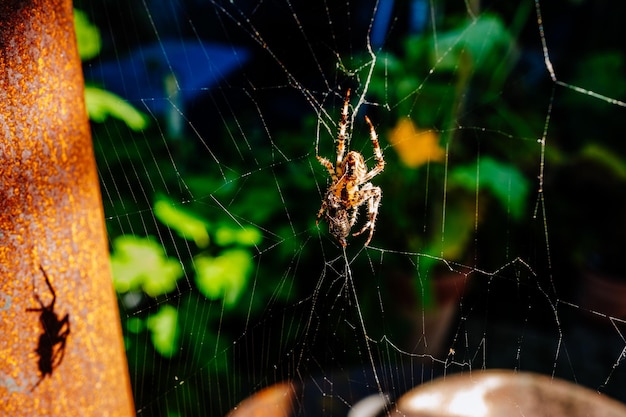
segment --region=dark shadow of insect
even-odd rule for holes
[[[34,296],[40,307],[26,309],[27,312],[36,312],[40,313],[39,320],[43,329],[43,333],[39,337],[38,344],[35,351],[39,357],[38,366],[40,373],[39,381],[32,387],[31,392],[43,381],[46,376],[52,375],[53,370],[59,366],[64,356],[67,339],[70,333],[69,313],[60,318],[54,310],[56,299],[56,293],[52,286],[48,276],[42,266],[39,267],[44,277],[52,297],[50,304],[46,305],[42,300],[37,293],[35,285],[33,281],[33,288]]]

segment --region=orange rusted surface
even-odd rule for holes
[[[71,0],[1,0],[0,8],[0,415],[15,416],[128,416],[134,413],[116,301],[111,282],[102,209],[87,117],[84,104],[81,68],[75,41]]]

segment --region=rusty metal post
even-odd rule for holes
[[[131,416],[134,411],[115,295],[112,288],[101,200],[83,94],[83,81],[74,33],[72,0],[1,0],[0,5],[0,414],[10,416],[61,416],[86,415]]]

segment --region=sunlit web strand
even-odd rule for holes
[[[622,107],[626,107],[626,102],[622,101],[597,93],[593,91],[589,90],[573,85],[562,82],[557,80],[555,83],[560,86],[562,86],[580,93],[596,98],[611,104],[617,105]]]
[[[535,6],[537,18],[537,22],[541,41],[545,65],[549,73],[552,80],[555,84],[592,97],[596,98],[611,104],[617,105],[622,107],[626,107],[626,102],[615,99],[571,84],[558,80],[553,66],[549,56],[548,48],[544,30],[543,21],[539,0],[535,0]]]

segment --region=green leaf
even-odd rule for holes
[[[126,329],[131,333],[137,334],[143,331],[145,327],[145,323],[144,322],[141,318],[136,317],[132,317],[125,321],[125,323]]]
[[[609,49],[607,50],[603,49],[587,56],[581,56],[580,61],[576,62],[573,78],[573,83],[588,90],[614,97],[624,97],[626,94],[626,80],[624,76],[626,69],[626,59],[622,50]],[[573,104],[589,108],[588,95],[574,94],[567,99]],[[593,108],[593,112],[610,110],[612,106],[607,103],[607,105],[602,104],[599,108]],[[586,113],[586,117],[590,119],[590,115]]]
[[[513,44],[513,39],[499,17],[487,14],[483,14],[479,19],[469,21],[460,28],[440,34],[437,39],[437,50],[444,54],[439,62],[440,57],[434,57],[438,68],[456,71],[468,57],[472,67],[478,69],[483,68],[490,71],[501,63],[506,52]]]
[[[209,243],[209,237],[207,229],[208,223],[203,219],[193,214],[182,209],[163,196],[159,196],[154,204],[154,212],[156,217],[164,224],[175,231],[181,237],[187,240],[193,240],[199,248],[203,248],[207,247]]]
[[[207,255],[199,255],[194,258],[194,264],[196,275],[196,283],[201,293],[208,298],[213,300],[221,299],[226,307],[230,307],[234,306],[245,289],[249,280],[249,276],[253,268],[252,256],[247,250],[241,249],[231,249],[223,251],[219,256],[211,257]]]
[[[524,212],[530,188],[530,183],[515,166],[503,163],[489,157],[482,157],[478,164],[478,170],[480,177],[480,184],[481,188],[489,189],[504,208],[509,210],[513,218],[519,219]],[[477,181],[477,168],[475,164],[469,164],[457,168],[451,171],[450,176],[450,183],[461,186],[463,188],[472,191],[476,189]]]
[[[215,243],[220,246],[226,246],[234,244],[237,244],[245,246],[254,246],[260,244],[262,238],[262,234],[256,227],[250,226],[246,226],[234,228],[227,225],[220,225],[215,232]]]
[[[593,143],[591,144],[587,144],[581,151],[581,156],[590,160],[598,163],[608,168],[614,175],[623,180],[626,180],[626,166],[623,161],[614,151]]]
[[[176,289],[176,281],[184,274],[179,262],[166,256],[162,246],[152,238],[145,238],[129,235],[124,235],[115,239],[113,243],[113,251],[111,255],[111,262],[114,286],[117,292],[122,293],[141,289],[153,298]]]
[[[181,328],[181,345],[195,354],[188,357],[191,368],[203,368],[209,364],[213,371],[227,373],[232,371],[233,367],[229,365],[228,352],[232,341],[221,332],[219,324],[223,318],[223,311],[216,309],[214,304],[197,293],[195,293],[183,298],[178,306],[179,322],[184,324]],[[197,320],[200,316],[204,320]]]
[[[149,317],[146,321],[146,327],[150,330],[152,342],[156,350],[164,357],[171,358],[177,352],[178,346],[179,332],[177,323],[178,319],[178,314],[176,308],[170,305],[163,305],[157,313]]]
[[[438,235],[433,243],[432,250],[427,248],[426,253],[430,253],[434,256],[439,256],[446,259],[461,260],[465,254],[465,252],[474,232],[475,218],[475,214],[473,210],[473,204],[458,204],[447,207],[443,235]]]
[[[96,122],[102,123],[110,116],[118,119],[122,121],[131,129],[135,131],[140,131],[146,128],[148,124],[148,120],[147,116],[137,110],[120,97],[108,91],[92,86],[85,86],[85,98],[87,109],[90,119]]]
[[[74,9],[74,22],[79,54],[82,61],[93,58],[99,54],[101,49],[101,38],[99,30],[95,25],[92,25],[86,13],[78,9]]]

